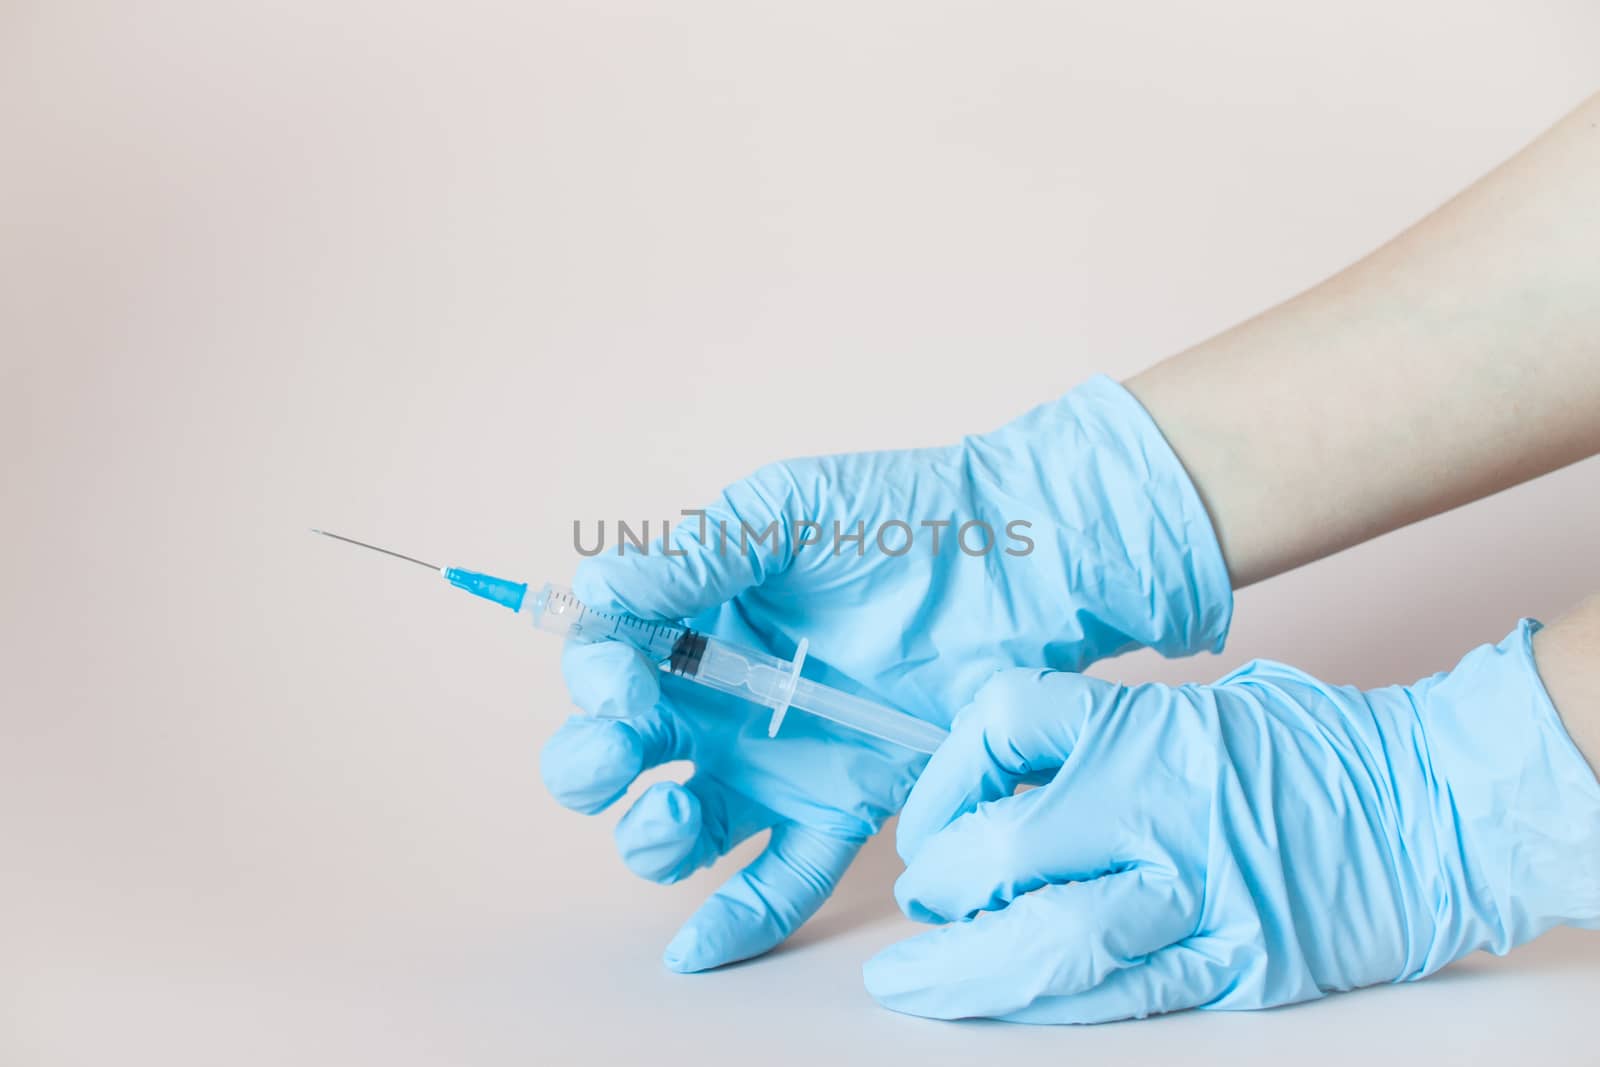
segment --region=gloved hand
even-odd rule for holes
[[[1195,1007],[1245,1009],[1290,1003],[1369,984],[1421,978],[1479,947],[1500,954],[1562,922],[1594,927],[1600,919],[1600,785],[1564,729],[1534,669],[1528,620],[1500,644],[1475,649],[1449,674],[1369,692],[1327,685],[1284,665],[1256,661],[1209,686],[1122,686],[1051,671],[1006,672],[984,687],[925,770],[901,816],[897,840],[908,865],[895,889],[902,907],[911,917],[951,924],[887,948],[865,966],[866,986],[886,1007],[935,1018],[986,1016],[1033,1022],[1094,1022]],[[1049,785],[1011,797],[1021,776],[1053,770]]]
[[[694,629],[789,657],[802,636],[811,642],[805,673],[944,725],[994,669],[1030,662],[1072,669],[1138,644],[1176,655],[1221,647],[1231,612],[1230,584],[1210,523],[1185,473],[1142,408],[1120,387],[1102,377],[996,431],[951,447],[827,457],[773,465],[726,490],[701,524],[691,519],[672,530],[671,549],[595,557],[578,568],[573,591],[593,608],[688,623]],[[647,879],[672,883],[709,864],[742,840],[770,827],[766,850],[705,903],[668,945],[664,962],[679,972],[706,969],[768,951],[821,906],[862,843],[901,805],[926,757],[792,711],[776,740],[766,737],[767,711],[664,674],[627,644],[607,642],[567,647],[563,666],[573,700],[590,715],[571,718],[543,750],[541,773],[561,803],[586,814],[599,812],[619,798],[642,770],[670,760],[692,760],[694,777],[645,790],[616,828],[625,864]],[[756,541],[775,522],[775,539]]]

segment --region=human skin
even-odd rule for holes
[[[1600,452],[1600,97],[1598,93],[1507,162],[1413,227],[1351,267],[1285,303],[1150,368],[1124,383],[1155,419],[1193,479],[1211,517],[1237,589]]]
[[[1534,636],[1533,644],[1536,665],[1547,692],[1561,716],[1569,735],[1588,761],[1590,768],[1600,772],[1600,593],[1590,597],[1566,615]]]
[[[1407,231],[1339,274],[1285,303],[1145,370],[1124,384],[1148,409],[1189,473],[1209,513],[1235,588],[1243,587],[1600,452],[1600,126],[1600,94],[1595,94],[1515,156]],[[1541,678],[1591,767],[1600,767],[1600,596],[1536,635],[1535,652]]]

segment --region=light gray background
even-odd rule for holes
[[[536,750],[566,711],[555,648],[413,570],[306,535],[313,524],[467,565],[535,578],[570,575],[572,519],[669,516],[772,457],[941,442],[994,426],[1098,370],[1123,376],[1314,283],[1436,206],[1596,88],[1600,9],[1591,1],[1234,3],[497,3],[0,0],[0,548],[0,1063],[452,1064],[1023,1060],[1249,1062],[1588,1061],[1600,971],[1595,936],[1562,931],[1502,962],[1476,958],[1429,982],[1253,1016],[1197,1014],[1085,1031],[929,1023],[883,1012],[861,991],[859,964],[910,931],[887,894],[899,864],[880,838],[818,919],[783,952],[715,975],[670,976],[657,957],[678,924],[730,867],[665,890],[632,879],[612,854],[610,823],[561,811],[537,782]],[[1407,682],[1600,585],[1600,467],[1591,462],[1246,592],[1227,654],[1173,665],[1138,656],[1101,668],[1122,678],[1207,679],[1256,654],[1282,658],[1344,683]]]

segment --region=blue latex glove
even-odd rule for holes
[[[770,466],[725,491],[702,527],[691,520],[673,530],[672,551],[599,556],[579,566],[573,591],[593,608],[684,621],[697,630],[789,657],[802,636],[811,642],[805,673],[944,725],[996,668],[1039,662],[1070,670],[1138,644],[1176,655],[1221,647],[1232,607],[1228,578],[1208,519],[1187,477],[1143,409],[1120,387],[1102,377],[996,431],[950,447],[809,459]],[[567,647],[563,664],[572,698],[589,716],[573,717],[549,742],[540,761],[547,786],[562,803],[583,813],[600,812],[622,795],[642,770],[670,760],[691,760],[696,769],[686,784],[659,783],[643,793],[615,829],[619,851],[634,872],[661,883],[681,880],[756,832],[772,830],[766,850],[707,901],[665,949],[672,970],[697,971],[762,953],[778,944],[819,908],[864,841],[901,805],[926,757],[791,711],[777,739],[766,737],[767,711],[663,674],[628,645],[609,642]],[[967,555],[955,542],[960,525],[988,522],[997,542],[987,555]],[[762,532],[773,520],[780,524],[778,541],[739,545],[740,523]],[[865,542],[833,552],[833,532],[854,533],[864,523]],[[905,532],[893,527],[881,547],[875,534],[895,520],[909,524],[916,539],[904,554]],[[1035,547],[1027,555],[1005,529],[1020,520]],[[937,553],[925,522],[946,522]],[[816,532],[794,522],[818,523],[825,544],[806,545]],[[983,531],[972,528],[967,548],[978,551]],[[730,541],[722,551],[718,524],[726,522]]]
[[[895,891],[908,916],[951,924],[890,947],[865,967],[867,989],[891,1009],[938,1018],[985,1016],[1036,1022],[1094,1022],[1195,1007],[1249,1009],[1307,1000],[1335,990],[1420,978],[1479,948],[1500,954],[1561,922],[1593,927],[1600,918],[1600,786],[1567,735],[1535,672],[1529,620],[1498,645],[1475,649],[1449,674],[1370,692],[1326,685],[1284,665],[1256,661],[1210,686],[1124,686],[1053,671],[1005,672],[984,688],[930,762],[902,813],[897,839],[908,866]],[[1010,796],[1022,776],[1059,769],[1047,786]]]

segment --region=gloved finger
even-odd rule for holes
[[[628,720],[571,716],[541,749],[540,774],[548,790],[563,806],[584,814],[595,814],[607,808],[624,793],[643,770],[683,757],[680,731],[674,725],[670,711],[662,703]]]
[[[666,782],[654,784],[640,796],[616,826],[615,839],[625,864],[637,875],[664,884],[671,884],[714,862],[741,841],[773,824],[773,813],[707,775],[697,774],[685,784]]]
[[[961,920],[981,911],[993,911],[1047,884],[1095,879],[1125,864],[1127,857],[1119,855],[1115,820],[1097,818],[1064,825],[1059,813],[1072,809],[1052,796],[1047,787],[984,804],[930,838],[894,884],[895,899],[905,914],[916,921],[940,923]]]
[[[1006,670],[992,677],[953,721],[949,738],[941,744],[918,779],[902,811],[897,830],[897,848],[903,860],[911,864],[930,837],[982,803],[1010,796],[1021,782],[1060,767],[1069,756],[1083,723],[1095,705],[1116,699],[1123,687],[1074,674],[1044,670]]]
[[[1027,1007],[1002,1017],[1011,1021],[1034,1023],[1083,1024],[1132,1019],[1209,1005],[1225,994],[1236,977],[1237,969],[1226,961],[1226,952],[1206,938],[1195,938],[1156,951],[1142,962],[1109,975],[1102,983],[1076,995],[1041,997]]]
[[[660,697],[659,669],[636,648],[622,641],[606,640],[593,642],[569,641],[563,646],[562,671],[572,701],[584,711],[599,718],[626,719],[640,717],[654,708]]]
[[[540,772],[549,791],[565,806],[586,814],[598,813],[619,798],[643,770],[685,756],[687,742],[667,706],[661,701],[658,671],[633,647],[615,640],[590,643],[569,642],[563,649],[563,672],[574,703],[597,718],[573,717],[543,747]]]
[[[887,1007],[897,1011],[941,1019],[1012,1016],[1045,997],[1072,996],[1096,987],[1117,971],[1138,965],[1151,953],[1191,934],[1195,919],[1181,889],[1169,877],[1141,868],[1132,868],[1089,881],[1050,885],[1015,899],[1006,909],[940,928],[888,947],[868,962],[863,972],[867,990]]]
[[[573,584],[574,594],[587,605],[602,611],[622,612],[648,619],[680,619],[696,616],[718,606],[785,567],[789,558],[791,533],[786,515],[795,483],[782,464],[774,464],[727,488],[702,516],[687,516],[671,527],[670,539],[659,538],[643,550],[631,546],[620,554],[607,553],[588,558],[578,568]]]
[[[777,946],[821,907],[864,842],[835,838],[786,821],[774,826],[766,849],[750,864],[721,887],[683,926],[664,951],[664,963],[670,969],[684,973],[701,971],[758,955]]]

